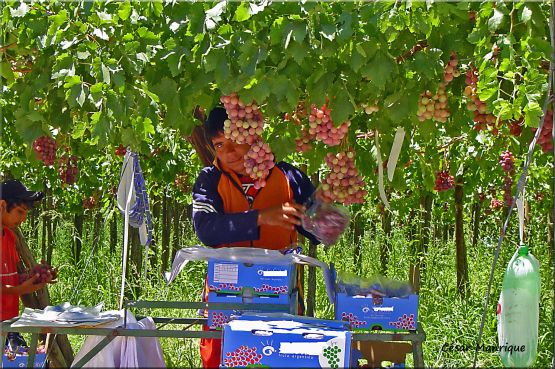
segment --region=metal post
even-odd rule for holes
[[[552,231],[553,233],[552,238],[553,246],[552,261],[554,264],[553,287],[553,298],[555,303],[555,130],[553,126],[555,126],[555,115],[553,115],[552,122],[552,130],[553,155],[553,192],[554,196],[553,200],[554,202],[552,212],[552,219],[554,223],[552,226]],[[551,75],[554,83],[555,81],[555,11],[555,0],[551,0],[551,9],[550,28],[551,44],[552,50],[550,63]],[[551,367],[555,367],[555,339],[554,341],[552,363]],[[553,329],[555,335],[555,309],[553,309],[553,323],[554,325]],[[555,112],[555,100],[552,101],[553,107],[553,112]],[[552,95],[551,89],[547,94]],[[555,86],[553,82],[551,85]]]

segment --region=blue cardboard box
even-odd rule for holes
[[[262,294],[280,294],[289,295],[294,288],[296,283],[296,264],[292,263],[284,264],[252,264],[240,262],[209,260],[208,265],[208,285],[209,291],[218,292],[240,292],[246,287],[252,287],[254,292]]]
[[[380,330],[403,331],[416,330],[418,319],[418,295],[414,294],[402,298],[398,297],[356,296],[350,296],[344,293],[336,293],[335,310],[335,318],[339,320],[348,321],[353,330]]]
[[[280,311],[286,311],[292,314],[297,313],[297,292],[290,294],[292,295],[274,294],[269,294],[271,295],[254,293],[251,297],[246,297],[242,294],[237,294],[222,292],[209,292],[207,301],[210,302],[236,304],[246,303],[263,304],[270,304],[283,305],[283,309]],[[208,320],[207,324],[210,329],[220,329],[231,320],[231,315],[240,315],[243,311],[233,310],[208,310]],[[253,309],[251,310],[242,310],[245,311],[256,312],[257,310]]]
[[[2,358],[2,368],[23,368],[27,367],[28,358],[28,354],[23,354],[11,355],[9,356],[5,353],[3,353]],[[35,356],[34,368],[41,368],[45,367],[46,355],[45,353],[37,353]]]
[[[345,323],[297,316],[290,318],[281,318],[277,316],[258,316],[250,314],[233,320],[224,327],[221,362],[223,367],[248,367],[285,368],[349,368],[351,351],[351,333]]]

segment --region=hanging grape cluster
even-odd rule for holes
[[[347,133],[351,122],[348,120],[344,122],[337,127],[335,127],[331,116],[331,111],[325,103],[320,109],[314,103],[311,106],[309,118],[309,135],[313,136],[317,140],[322,142],[330,146],[334,146],[339,145]]]
[[[514,157],[511,151],[506,151],[501,154],[499,161],[499,163],[504,171],[508,173],[513,173],[515,168]]]
[[[96,206],[97,202],[97,200],[95,196],[90,196],[86,197],[82,200],[83,208],[86,209],[92,209]]]
[[[306,129],[301,130],[301,137],[299,137],[295,139],[296,149],[297,152],[306,152],[313,148],[312,147],[311,143],[314,138],[310,135]]]
[[[245,160],[244,164],[248,175],[255,180],[254,185],[255,189],[260,189],[266,185],[266,179],[268,176],[271,169],[275,166],[274,157],[269,145],[260,139],[252,144],[249,150],[245,156]]]
[[[454,187],[454,177],[450,174],[448,170],[442,170],[444,171],[439,171],[436,175],[436,181],[434,189],[435,190],[439,192],[448,190]]]
[[[494,198],[491,200],[490,207],[492,210],[498,210],[503,208],[503,201],[499,200],[495,198]]]
[[[120,144],[115,150],[115,155],[120,156],[124,156],[126,153],[126,147],[123,146],[123,144]]]
[[[264,122],[262,114],[254,101],[249,104],[245,104],[238,96],[235,92],[228,96],[222,96],[220,100],[224,105],[229,119],[224,121],[224,136],[238,144],[247,144],[251,145],[249,150],[244,157],[244,163],[247,174],[254,180],[254,187],[258,189],[266,185],[266,178],[271,170],[274,166],[274,156],[268,144],[264,142],[260,135],[263,131]]]
[[[254,100],[251,104],[246,104],[238,98],[237,92],[227,96],[222,96],[220,100],[224,105],[229,119],[224,122],[224,136],[229,139],[239,144],[252,144],[259,139],[263,131],[264,121],[262,114]]]
[[[48,136],[42,136],[33,141],[32,148],[35,152],[38,159],[42,161],[44,165],[51,166],[55,163],[56,157],[57,144],[55,140]]]
[[[521,117],[521,119],[514,121],[513,121],[508,124],[510,133],[513,136],[517,137],[521,135],[523,128],[523,120]]]
[[[496,117],[488,112],[486,103],[480,100],[477,93],[478,72],[477,68],[473,67],[466,72],[465,83],[467,85],[464,90],[464,95],[470,100],[467,104],[467,109],[473,112],[474,130],[479,131],[484,130],[490,127],[493,135],[497,135],[499,130],[503,123],[502,121],[497,122]]]
[[[553,114],[551,110],[547,110],[545,115],[543,127],[537,142],[540,144],[544,153],[550,153],[553,149],[552,128],[553,130]],[[534,133],[537,131],[537,128],[531,128]]]
[[[76,182],[78,173],[79,172],[77,162],[78,164],[78,159],[76,155],[71,155],[66,151],[59,160],[58,168],[58,172],[63,183],[70,185],[74,184]]]
[[[451,114],[447,107],[448,103],[448,97],[446,91],[446,86],[452,81],[454,77],[458,77],[460,73],[457,68],[458,62],[457,55],[453,52],[450,57],[450,59],[445,68],[444,73],[444,80],[439,85],[437,93],[433,94],[430,90],[428,90],[421,94],[418,103],[417,118],[421,121],[432,119],[437,122],[445,123]]]
[[[323,180],[322,189],[322,196],[330,201],[335,201],[347,205],[364,202],[364,196],[368,193],[364,188],[364,182],[355,165],[354,160],[355,153],[351,150],[346,152],[339,152],[338,154],[328,153],[325,158],[325,162],[331,170]]]

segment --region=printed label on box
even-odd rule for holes
[[[214,263],[214,274],[213,279],[215,283],[230,283],[235,284],[238,282],[239,268],[238,264],[230,264]]]
[[[295,317],[295,320],[252,320],[252,316],[245,320],[241,317],[230,322],[224,329],[222,352],[222,364],[226,367],[241,367],[298,368],[348,368],[350,364],[351,333],[345,329],[337,329],[335,321],[331,326],[327,326],[325,320],[321,320],[316,324],[314,319],[309,318],[311,322],[305,321],[303,317]]]

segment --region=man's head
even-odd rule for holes
[[[238,144],[224,137],[224,122],[228,117],[225,108],[221,107],[215,107],[210,113],[204,125],[205,134],[208,140],[214,147],[217,159],[219,160],[220,164],[238,174],[245,175],[246,173],[244,163],[244,158],[250,147],[248,144]]]
[[[20,181],[11,179],[2,183],[0,189],[0,224],[12,229],[17,227],[26,220],[27,213],[33,206],[35,202],[41,200],[45,195],[41,192],[29,191]]]

